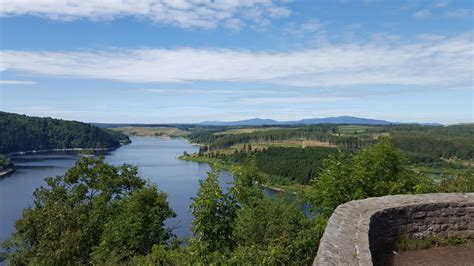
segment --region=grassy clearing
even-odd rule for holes
[[[434,247],[449,246],[467,246],[472,244],[472,241],[465,238],[461,238],[451,237],[447,238],[436,236],[432,236],[422,239],[413,239],[404,234],[396,243],[395,246],[395,251],[407,251],[427,249]]]
[[[387,136],[391,135],[387,132],[383,132],[384,129],[380,127],[371,126],[357,125],[345,125],[341,126],[338,126],[335,134],[332,135],[351,136],[366,137],[374,139],[377,139],[382,136]]]
[[[192,133],[189,132],[178,128],[170,127],[122,127],[120,128],[111,128],[111,130],[118,131],[123,133],[129,136],[151,136],[172,137],[184,137]]]

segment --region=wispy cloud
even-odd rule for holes
[[[456,9],[454,10],[446,11],[444,14],[444,16],[454,18],[466,18],[471,17],[472,20],[473,15],[473,11],[470,9]]]
[[[352,98],[344,97],[320,96],[318,97],[253,97],[241,99],[239,102],[244,105],[250,105],[283,104],[289,104],[287,105],[296,104],[303,104],[326,103],[346,100],[350,100]]]
[[[32,85],[37,84],[37,83],[33,81],[17,80],[0,80],[0,85]]]
[[[180,88],[172,89],[164,89],[160,88],[156,89],[150,88],[142,89],[143,92],[149,93],[167,95],[175,95],[192,94],[196,94],[203,95],[201,94],[223,95],[227,95],[246,94],[250,93],[255,94],[265,94],[276,93],[275,90],[270,90],[250,89],[246,90],[242,89],[189,89],[178,89]]]
[[[55,20],[75,20],[84,18],[92,20],[111,20],[120,17],[128,16],[145,17],[158,23],[171,24],[183,27],[189,27],[212,28],[217,27],[220,23],[235,28],[243,26],[244,20],[256,23],[259,21],[288,16],[292,13],[287,7],[280,3],[276,3],[272,0],[219,1],[195,0],[147,0],[139,1],[117,0],[44,0],[2,0],[0,7],[0,15],[4,16],[23,15],[32,15],[44,17]],[[250,13],[255,14],[253,18],[245,15]]]
[[[439,8],[443,8],[447,7],[450,3],[452,1],[448,0],[436,0],[435,2],[434,0],[433,7]]]
[[[449,88],[470,87],[473,77],[472,62],[474,58],[472,47],[473,33],[467,33],[458,36],[434,39],[418,39],[409,43],[392,42],[388,43],[368,43],[362,44],[357,42],[323,46],[319,48],[287,52],[249,51],[222,49],[154,49],[114,50],[83,52],[49,52],[0,50],[0,68],[21,73],[52,76],[64,78],[98,79],[133,82],[166,83],[204,81],[249,82],[287,86],[297,86],[321,88],[328,87],[337,87],[395,85],[419,86],[439,88]]]
[[[413,16],[414,17],[418,19],[422,19],[430,17],[432,14],[430,10],[424,9],[422,10],[420,10],[414,13]]]

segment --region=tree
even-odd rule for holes
[[[243,205],[251,205],[260,200],[264,197],[263,193],[260,186],[267,182],[266,178],[258,171],[255,159],[251,158],[244,162],[242,166],[234,166],[232,169],[232,173],[234,177],[234,183],[231,191],[236,198],[239,203]]]
[[[167,204],[165,195],[139,177],[137,173],[137,168],[129,165],[111,166],[104,162],[104,158],[95,159],[91,158],[82,158],[63,176],[46,178],[47,186],[38,188],[34,193],[34,206],[24,210],[23,217],[16,222],[16,230],[12,239],[3,244],[7,251],[7,256],[10,264],[15,265],[37,264],[48,265],[89,264],[93,252],[109,251],[113,252],[124,251],[126,255],[118,258],[128,258],[128,255],[141,254],[150,251],[152,244],[160,244],[169,237],[162,227],[162,221],[174,215]],[[120,230],[122,220],[127,231]],[[145,243],[135,243],[142,239]],[[131,240],[125,237],[134,235]]]
[[[213,168],[208,174],[207,178],[201,181],[199,190],[191,205],[192,213],[195,218],[193,222],[193,229],[194,237],[191,241],[190,249],[196,261],[204,263],[209,263],[217,257],[223,257],[234,249],[235,243],[232,237],[237,208],[237,203],[235,198],[232,193],[223,193],[220,187],[218,180],[219,172],[217,168]]]
[[[310,199],[321,214],[329,217],[338,205],[342,204],[351,200],[394,194],[401,194],[414,192],[418,181],[417,176],[413,171],[409,169],[407,160],[403,154],[393,145],[389,139],[382,139],[379,143],[371,147],[361,150],[354,155],[350,155],[340,152],[335,156],[331,156],[324,164],[324,169],[314,181]]]
[[[129,260],[133,257],[148,254],[152,249],[153,245],[164,245],[166,240],[171,237],[171,232],[164,229],[164,221],[169,218],[176,216],[174,212],[170,209],[166,200],[166,194],[158,191],[156,186],[150,186],[139,189],[126,198],[117,202],[112,208],[113,210],[110,218],[104,226],[104,230],[99,244],[92,253],[93,261],[97,264],[115,264]]]

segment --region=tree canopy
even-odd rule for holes
[[[4,112],[0,112],[0,153],[6,154],[16,152],[35,150],[63,149],[70,148],[112,148],[120,146],[120,144],[130,142],[130,139],[125,135],[121,133],[99,128],[82,122],[61,120],[57,119],[32,117]]]
[[[129,165],[115,166],[108,165],[103,159],[81,158],[65,175],[47,178],[47,186],[38,188],[34,193],[34,206],[24,210],[22,218],[16,222],[16,230],[12,239],[4,243],[9,263],[13,265],[24,265],[29,264],[52,265],[87,264],[91,261],[101,264],[125,263],[133,257],[150,253],[153,246],[163,244],[171,237],[171,233],[163,229],[163,221],[175,215],[168,205],[165,194],[139,177],[137,173],[137,168]]]

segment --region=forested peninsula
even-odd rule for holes
[[[32,117],[28,116],[4,112],[0,112],[0,154],[8,155],[14,153],[56,150],[91,149],[109,149],[118,147],[122,144],[130,143],[129,137],[124,134],[106,129],[102,129],[86,123],[49,118]],[[7,169],[14,169],[13,163],[6,156],[2,156],[2,164],[0,167],[1,172],[6,174]]]

